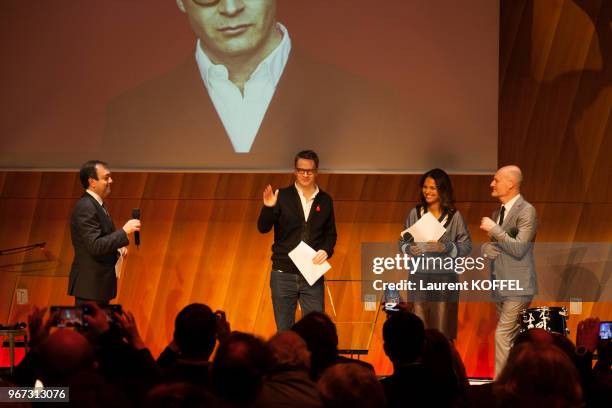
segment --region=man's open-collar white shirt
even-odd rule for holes
[[[315,185],[315,189],[314,192],[310,198],[306,198],[303,192],[296,182],[294,184],[298,192],[304,214],[305,221],[308,221],[309,215],[315,198],[319,191],[318,185]]]
[[[236,153],[246,153],[250,151],[260,126],[274,94],[277,85],[281,77],[290,54],[291,44],[287,29],[281,24],[276,23],[283,36],[278,46],[260,63],[244,86],[244,95],[242,95],[239,88],[229,80],[229,73],[227,68],[220,64],[214,64],[201,48],[199,39],[197,42],[195,57],[202,79],[210,97],[228,135]]]
[[[86,188],[86,193],[87,193],[93,197],[100,205],[101,206],[103,206],[103,201],[101,197],[98,194],[91,190],[87,189]]]

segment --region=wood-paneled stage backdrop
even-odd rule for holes
[[[606,0],[578,1],[562,0],[540,1],[501,1],[500,19],[500,90],[499,165],[517,163],[525,173],[523,195],[537,207],[540,222],[538,242],[608,242],[612,240],[612,199],[610,155],[612,151],[610,111],[612,105],[610,20],[612,4]],[[118,227],[123,224],[135,206],[143,209],[142,245],[139,251],[131,246],[117,301],[135,313],[141,333],[155,355],[171,338],[175,314],[189,302],[202,302],[226,311],[233,328],[268,337],[274,332],[269,283],[271,234],[261,236],[255,228],[264,185],[283,186],[290,183],[292,175],[130,172],[116,172],[108,206]],[[46,249],[25,254],[0,257],[0,324],[25,320],[32,305],[72,304],[65,292],[72,254],[68,221],[71,208],[82,192],[75,172],[0,172],[0,249],[46,241]],[[414,206],[418,191],[416,175],[359,175],[321,174],[320,185],[334,197],[339,238],[329,279],[360,279],[360,243],[396,240],[408,209]],[[460,326],[457,346],[472,376],[492,374],[494,306],[483,302],[460,305]],[[481,216],[489,215],[497,204],[489,196],[490,175],[452,175],[458,207],[466,219],[475,242],[486,239],[478,227]],[[376,314],[362,310],[358,284],[330,282],[334,304],[326,303],[327,311],[339,321],[372,321]],[[382,349],[382,318],[377,319],[366,360],[374,364],[379,374],[390,373],[391,366]],[[572,315],[568,325],[574,334],[578,320],[591,315],[612,320],[611,303],[584,303],[582,315]],[[364,342],[355,326],[339,323],[342,341],[357,346]],[[28,304],[18,305],[15,289],[27,289]]]

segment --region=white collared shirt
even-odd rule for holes
[[[506,203],[501,206],[505,207],[504,219],[507,217],[512,207],[516,202],[521,195],[519,193],[510,200]],[[497,223],[499,223],[499,221],[501,214],[501,208],[500,206],[500,211],[497,219]]]
[[[103,206],[103,202],[101,197],[96,193],[91,190],[87,189],[86,188],[86,192],[92,196],[101,206]]]
[[[317,185],[315,185],[315,190],[311,197],[307,199],[302,191],[296,183],[295,182],[295,186],[298,192],[299,197],[301,202],[305,220],[308,221],[308,220],[312,205],[316,196],[319,192],[319,189]]]
[[[248,153],[251,148],[287,62],[291,48],[291,42],[287,30],[281,23],[276,24],[283,35],[281,42],[258,66],[244,85],[244,97],[241,93],[239,88],[229,80],[228,68],[220,64],[214,64],[201,48],[199,39],[197,43],[195,57],[204,84],[234,148],[235,153]]]

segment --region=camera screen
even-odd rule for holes
[[[608,321],[604,322],[601,322],[600,325],[599,337],[604,340],[608,339],[612,339],[612,322]]]
[[[78,327],[82,326],[82,310],[78,307],[67,307],[55,306],[51,308],[51,313],[56,315],[55,316],[54,326],[61,328],[70,327]]]
[[[93,315],[93,309],[88,304],[78,306],[52,306],[50,310],[51,314],[55,316],[53,325],[59,328],[88,326],[83,319],[84,315]],[[108,323],[115,323],[114,312],[122,314],[122,309],[121,305],[108,305],[102,308],[102,312],[106,315]]]
[[[384,308],[385,312],[396,312],[400,311],[399,306],[398,308],[398,303],[392,302],[388,302],[386,303]]]

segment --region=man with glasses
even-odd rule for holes
[[[275,319],[278,331],[288,330],[294,323],[296,307],[299,300],[303,316],[313,311],[324,311],[324,288],[323,277],[310,286],[287,254],[303,241],[317,251],[312,263],[320,264],[332,256],[337,237],[332,198],[315,184],[319,161],[317,154],[312,150],[298,152],[294,160],[296,183],[285,188],[274,191],[270,184],[263,191],[263,204],[258,221],[258,230],[262,233],[268,233],[274,226],[274,242],[272,246],[272,268],[270,282]]]

